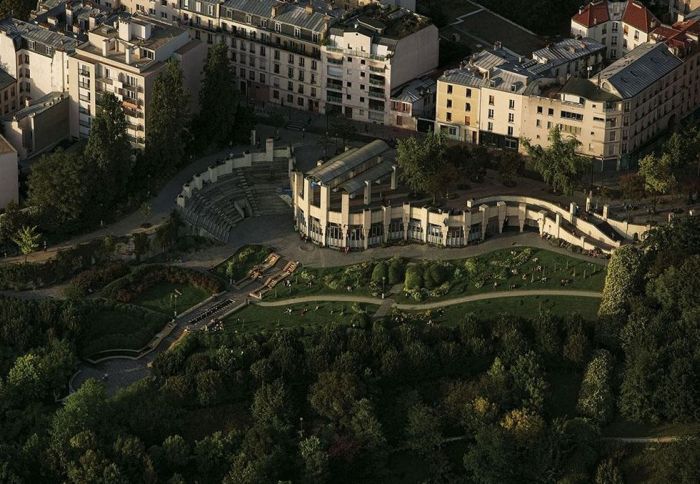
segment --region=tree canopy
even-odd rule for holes
[[[522,140],[535,169],[543,178],[546,183],[551,186],[553,190],[571,195],[579,183],[589,161],[577,153],[576,150],[580,143],[576,138],[571,137],[563,138],[558,127],[553,127],[548,136],[550,144],[546,149],[539,145],[533,145],[527,140]]]

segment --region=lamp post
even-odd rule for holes
[[[385,283],[386,277],[384,276],[382,276],[382,298],[384,298],[385,290]]]

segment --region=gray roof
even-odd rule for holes
[[[340,188],[350,194],[356,193],[364,189],[366,180],[372,183],[392,173],[394,164],[389,161],[383,160],[382,162],[361,173],[355,177],[340,185]]]
[[[391,97],[391,100],[413,103],[421,99],[425,92],[435,92],[436,88],[436,80],[429,78],[421,78],[419,79],[415,79],[407,84],[397,89]]]
[[[682,64],[681,60],[672,54],[664,43],[655,44],[645,43],[636,48],[600,72],[597,78],[599,78],[603,89],[616,91],[623,98],[631,98],[642,92],[648,87],[674,70]]]
[[[320,183],[325,185],[337,178],[352,172],[356,168],[366,163],[388,151],[390,148],[385,141],[377,139],[359,148],[353,148],[348,150],[333,158],[327,162],[310,170],[307,174],[307,176],[316,180]]]
[[[584,38],[582,39],[566,39],[533,52],[531,57],[539,63],[530,68],[533,72],[543,73],[560,65],[574,61],[605,50],[604,45],[591,39]]]
[[[598,87],[594,81],[590,80],[573,77],[567,81],[561,89],[561,92],[577,95],[591,101],[601,102],[612,101],[619,101],[620,99],[617,95],[603,90]]]
[[[11,85],[16,83],[16,79],[11,75],[4,70],[0,68],[0,89],[4,89],[10,86]]]
[[[68,97],[66,93],[56,91],[48,94],[36,100],[32,104],[4,117],[3,120],[6,121],[20,120],[28,116],[43,112],[51,108],[55,105],[63,101],[67,101]]]
[[[483,87],[488,85],[488,80],[483,77],[477,70],[469,66],[465,66],[461,68],[446,71],[441,77],[440,80],[449,83],[472,87]]]
[[[4,32],[16,42],[16,48],[20,47],[17,43],[23,39],[29,41],[33,41],[44,46],[49,49],[72,52],[79,42],[74,38],[64,35],[60,33],[45,29],[39,26],[13,18],[0,19],[0,31]],[[45,52],[45,54],[52,55],[52,52]]]
[[[323,32],[325,24],[328,18],[326,14],[313,9],[310,13],[302,6],[287,3],[283,3],[276,0],[226,0],[224,4],[224,8],[230,8],[248,14],[270,19],[272,21],[295,26],[317,32]],[[272,15],[272,8],[277,6],[277,14],[273,19]]]

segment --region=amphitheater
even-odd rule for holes
[[[195,228],[200,235],[211,237],[226,243],[230,242],[231,230],[245,218],[268,215],[289,213],[291,218],[291,200],[288,194],[289,180],[289,173],[295,162],[292,147],[275,147],[274,139],[267,139],[264,152],[246,152],[236,157],[230,157],[194,176],[190,182],[186,183],[177,199],[177,206],[185,222]]]

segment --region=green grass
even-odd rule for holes
[[[132,303],[156,311],[170,315],[175,311],[179,314],[202,301],[211,295],[206,290],[196,287],[184,284],[176,284],[164,282],[153,286],[142,293]],[[182,294],[178,296],[174,296],[177,289]]]
[[[84,328],[78,343],[78,348],[81,355],[89,356],[101,351],[112,349],[139,349],[146,345],[166,324],[168,317],[162,314],[134,306],[118,304],[107,304],[103,305],[97,305],[90,309],[85,319]]]
[[[477,318],[486,320],[502,313],[507,313],[524,317],[528,317],[536,314],[541,310],[546,310],[556,315],[565,316],[576,313],[589,320],[595,319],[600,301],[599,299],[578,297],[561,296],[530,296],[524,297],[501,298],[454,305],[446,307],[441,311],[432,310],[434,320],[447,325],[456,325],[461,322],[465,314],[474,313]]]
[[[668,423],[655,425],[628,421],[619,418],[603,429],[603,435],[610,437],[649,437],[672,436],[680,436],[694,434],[700,432],[700,423]]]
[[[285,329],[301,327],[312,329],[322,325],[333,323],[337,321],[348,323],[351,317],[361,311],[366,312],[370,317],[377,310],[377,306],[346,303],[319,303],[297,304],[288,306],[272,307],[264,307],[253,304],[231,315],[223,321],[225,331],[251,332],[253,333],[268,330]],[[291,315],[286,312],[287,307],[292,309]]]

